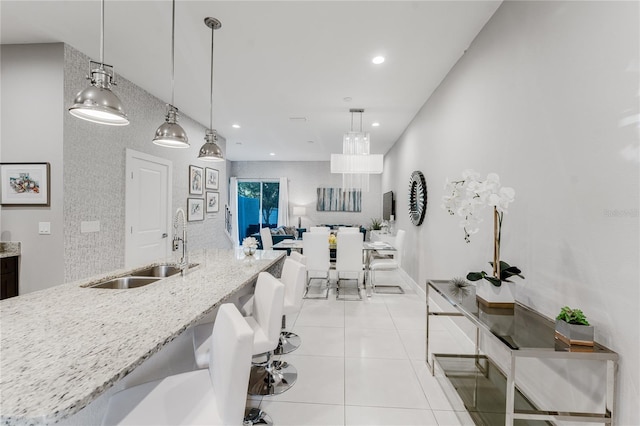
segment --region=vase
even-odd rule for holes
[[[589,326],[577,324],[571,324],[561,320],[556,320],[555,329],[555,337],[560,340],[569,345],[593,346],[594,334],[594,326]]]
[[[244,246],[243,249],[245,256],[252,256],[256,251],[256,247],[250,246],[252,247],[246,246]]]
[[[506,282],[502,282],[501,286],[496,286],[485,280],[476,281],[476,297],[479,303],[483,304],[485,306],[493,308],[500,308],[513,309],[515,302],[515,283]]]

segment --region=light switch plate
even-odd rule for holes
[[[49,222],[39,222],[39,229],[38,231],[39,235],[50,235],[51,233],[51,223]]]

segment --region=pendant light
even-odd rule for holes
[[[214,85],[213,74],[213,59],[214,37],[214,30],[221,28],[221,22],[215,18],[207,17],[204,21],[205,25],[211,29],[211,81],[210,104],[210,125],[205,134],[205,142],[200,149],[198,157],[199,159],[207,161],[224,161],[223,153],[217,143],[217,133],[215,129],[213,129],[213,89]]]
[[[350,109],[351,117],[351,130],[343,135],[343,154],[331,154],[331,173],[342,173],[343,177],[343,187],[350,189],[361,189],[365,191],[369,191],[369,174],[379,174],[383,172],[383,155],[379,154],[370,154],[370,133],[362,131],[362,115],[365,109]],[[360,114],[360,131],[354,131],[353,126],[353,116],[354,112]]]
[[[174,50],[175,42],[175,0],[172,0],[172,28],[171,51],[171,103],[167,105],[168,111],[164,122],[156,131],[153,143],[160,146],[174,148],[188,148],[189,146],[187,134],[183,128],[177,123],[178,119],[178,110],[174,105],[174,94],[175,82],[174,84],[175,68]]]
[[[90,73],[91,77],[86,78],[90,80],[91,85],[77,94],[73,104],[68,110],[74,116],[94,123],[118,126],[128,125],[129,121],[124,111],[121,101],[111,90],[111,86],[116,84],[114,80],[114,71],[113,67],[104,63],[104,0],[101,0],[101,27],[100,62],[90,61]]]

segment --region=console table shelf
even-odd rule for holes
[[[595,341],[593,347],[568,346],[555,338],[555,326],[553,321],[530,308],[518,303],[512,309],[488,308],[476,301],[474,285],[469,286],[462,292],[452,286],[449,280],[428,280],[426,288],[426,362],[435,376],[436,371],[451,384],[473,419],[479,425],[489,424],[522,425],[545,424],[550,421],[571,421],[595,423],[614,424],[614,393],[617,368],[618,354]],[[560,359],[599,361],[606,363],[606,377],[603,412],[593,412],[585,413],[538,410],[516,383],[517,358]],[[475,354],[434,354],[429,360],[429,319],[436,316],[464,317],[475,326]],[[509,364],[502,369],[486,355],[481,353],[481,339],[486,337],[498,348],[508,354]],[[454,309],[447,312],[441,312],[430,309],[430,290],[439,295]]]

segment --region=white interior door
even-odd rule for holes
[[[151,262],[167,256],[170,252],[170,212],[172,163],[168,160],[127,149],[126,162],[126,209],[125,238],[126,242],[125,257],[125,267],[132,267]]]

